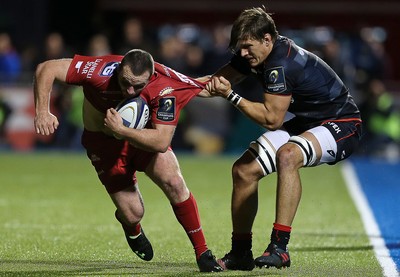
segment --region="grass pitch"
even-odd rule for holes
[[[153,245],[155,256],[151,262],[143,262],[133,254],[126,243],[121,227],[114,217],[114,206],[99,181],[89,161],[84,154],[53,153],[29,154],[0,153],[0,276],[196,276],[205,275],[240,276],[382,276],[382,272],[366,236],[359,216],[349,196],[338,166],[324,166],[302,170],[303,196],[294,224],[289,247],[293,266],[286,269],[255,269],[251,272],[227,271],[222,273],[202,274],[198,272],[192,247],[186,235],[174,216],[170,205],[160,190],[142,173],[138,174],[140,187],[144,198],[146,211],[142,224]],[[231,166],[236,157],[208,157],[184,156],[178,154],[182,171],[188,186],[196,197],[208,245],[216,256],[220,257],[230,250],[231,224],[230,218]],[[253,231],[253,252],[255,256],[261,255],[268,243],[274,217],[276,175],[272,175],[262,179],[259,192],[259,208]]]

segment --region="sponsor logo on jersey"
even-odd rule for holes
[[[267,92],[272,93],[278,93],[282,92],[286,90],[286,85],[284,72],[284,68],[281,66],[282,67],[277,67],[269,69],[265,72],[265,79]]]
[[[83,63],[83,61],[78,61],[75,66],[75,69],[77,69],[77,73],[79,73],[79,71]]]
[[[115,69],[119,66],[119,62],[110,62],[106,64],[105,65],[101,71],[100,71],[99,75],[107,77],[112,75]]]
[[[159,96],[164,96],[172,93],[174,90],[172,87],[167,87],[163,89],[162,89],[159,94]]]
[[[332,150],[327,150],[327,153],[333,157],[336,157],[336,153]]]
[[[102,60],[103,59],[96,59],[95,61],[91,61],[86,63],[83,68],[81,74],[85,74],[87,79],[90,79],[92,77],[93,73],[96,69],[99,64]]]
[[[172,121],[175,119],[176,101],[175,97],[165,97],[167,98],[163,98],[159,99],[159,107],[157,111],[157,119],[164,121]]]

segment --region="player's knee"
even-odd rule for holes
[[[302,166],[302,156],[299,157],[296,153],[298,153],[295,148],[297,146],[295,146],[291,144],[285,144],[287,145],[283,145],[277,152],[276,155],[276,159],[277,167],[279,168],[283,168],[287,169],[291,168],[293,169],[298,168]]]
[[[234,163],[232,167],[232,177],[234,181],[234,183],[251,183],[260,179],[264,176],[263,172],[259,166],[254,160],[251,162],[244,162],[240,159]]]
[[[189,191],[183,178],[181,174],[177,173],[177,174],[170,175],[161,185],[159,185],[164,192],[167,197],[170,201],[173,204],[182,202],[186,200],[189,196]]]
[[[279,159],[281,163],[285,163],[285,162],[289,164],[296,163],[299,159],[302,160],[302,166],[309,166],[314,164],[316,160],[316,152],[312,142],[300,136],[291,136],[286,147],[281,147],[279,154]],[[298,157],[296,153],[298,152],[293,150],[296,148],[289,146],[295,146],[299,148],[301,152],[302,156]]]
[[[247,172],[243,165],[243,164],[238,161],[237,161],[233,164],[232,169],[232,176],[233,180],[238,181],[245,180],[247,179],[248,171]]]
[[[174,174],[169,177],[167,182],[166,183],[167,186],[174,190],[179,190],[185,187],[184,181],[182,175],[178,174]]]

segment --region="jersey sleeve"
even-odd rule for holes
[[[151,119],[153,123],[157,124],[172,125],[176,125],[178,124],[181,112],[190,100],[196,96],[200,93],[201,89],[197,88],[185,88],[181,89],[173,90],[171,93],[164,96],[158,97],[152,101],[151,105],[152,109]]]
[[[88,84],[97,85],[110,77],[118,66],[122,56],[113,55],[103,56],[89,56],[75,55],[71,63],[67,73],[66,80],[67,83],[73,85],[83,85]]]
[[[251,67],[248,62],[247,60],[242,57],[237,53],[232,57],[229,64],[233,67],[233,68],[239,72],[244,75],[250,75],[252,71],[251,72]]]
[[[82,85],[84,82],[87,76],[86,74],[83,74],[83,70],[82,66],[90,61],[90,57],[75,55],[69,67],[66,78],[66,83],[73,85]]]

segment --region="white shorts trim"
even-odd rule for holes
[[[337,148],[337,144],[334,137],[328,129],[322,126],[318,126],[306,131],[312,133],[316,138],[320,145],[321,149],[322,155],[318,164],[318,165],[321,164],[325,163],[334,162],[336,158]]]

